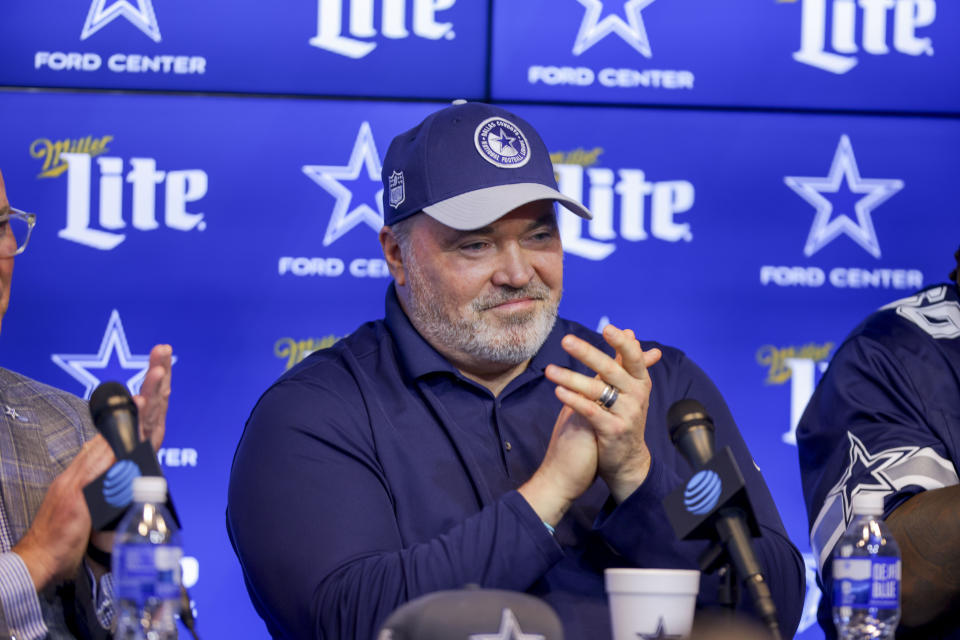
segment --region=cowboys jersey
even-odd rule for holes
[[[852,497],[860,493],[879,493],[885,498],[885,516],[915,493],[958,483],[957,464],[960,460],[960,304],[956,285],[937,285],[882,307],[855,329],[838,350],[805,411],[798,428],[797,435],[804,495],[809,519],[811,546],[818,562],[822,582],[829,584],[829,558],[834,546],[851,519]],[[821,602],[821,622],[829,619],[829,596]]]

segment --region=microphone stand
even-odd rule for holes
[[[720,578],[718,599],[722,606],[731,611],[736,608],[740,595],[740,579],[749,592],[758,615],[769,631],[773,640],[781,640],[775,604],[752,545],[751,530],[756,528],[743,477],[728,446],[716,454],[714,444],[714,424],[703,406],[695,400],[688,398],[674,402],[667,415],[671,440],[694,470],[711,468],[717,493],[706,512],[688,510],[684,488],[679,488],[664,499],[667,511],[679,539],[707,539],[712,543],[699,559],[703,573],[717,572]],[[724,502],[716,507],[721,497]]]
[[[730,542],[736,538],[749,541],[750,534],[742,518],[721,516],[742,515],[739,509],[729,508],[720,511],[721,518],[717,522],[717,530],[719,534],[699,558],[700,569],[704,573],[716,573],[720,579],[718,587],[718,603],[731,617],[738,605],[741,596],[740,583],[742,578],[750,592],[759,615],[770,634],[773,640],[782,640],[774,602],[768,585],[763,576],[761,567],[755,563],[755,558],[740,557],[737,551],[738,547]]]
[[[713,541],[698,558],[700,571],[705,574],[716,573],[720,580],[717,590],[718,597],[717,601],[721,608],[725,610],[725,616],[731,616],[739,603],[740,592],[739,587],[739,580],[726,552],[719,541]]]

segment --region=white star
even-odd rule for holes
[[[661,616],[658,621],[658,626],[656,630],[653,634],[647,634],[637,633],[638,637],[642,640],[669,640],[673,639],[675,640],[681,638],[681,635],[667,634],[664,618]]]
[[[843,475],[827,496],[839,494],[843,502],[845,522],[849,522],[851,517],[852,504],[854,496],[863,493],[881,492],[885,495],[892,493],[897,489],[893,480],[884,473],[886,469],[895,466],[902,460],[912,455],[919,449],[915,446],[906,446],[887,449],[876,454],[871,454],[859,438],[852,433],[848,431],[848,437],[850,441],[849,456],[849,463]],[[852,490],[848,490],[847,485],[851,478],[858,460],[863,465],[877,483],[871,484],[865,483],[863,477],[858,477],[857,484]]]
[[[846,234],[865,250],[876,258],[881,256],[878,239],[872,222],[871,211],[904,187],[904,181],[896,179],[865,179],[860,176],[850,140],[846,134],[841,136],[828,174],[825,178],[788,176],[783,179],[787,185],[817,210],[803,253],[809,258],[841,234]],[[833,205],[822,193],[837,193],[845,179],[849,190],[854,193],[866,194],[855,203],[856,222],[843,213],[832,219]]]
[[[519,152],[513,147],[513,143],[516,139],[516,136],[510,137],[506,131],[501,126],[500,135],[491,133],[488,138],[492,147],[496,152],[505,157],[509,157],[516,156]]]
[[[118,0],[108,8],[105,6],[108,0],[93,0],[84,25],[80,39],[86,39],[117,18],[121,16],[125,18],[146,35],[156,42],[161,42],[161,36],[159,27],[152,4],[152,0],[136,0],[137,8],[133,7],[127,0]]]
[[[818,564],[822,569],[832,550],[851,520],[852,504],[854,496],[864,493],[876,493],[885,496],[912,486],[928,490],[955,485],[958,481],[956,469],[952,461],[945,459],[932,447],[921,448],[911,445],[893,447],[875,452],[869,451],[858,437],[848,431],[848,463],[841,477],[824,498],[823,505],[811,528],[811,546],[816,554]]]
[[[600,20],[600,15],[603,8],[602,0],[576,0],[586,8],[572,51],[574,55],[580,55],[612,32],[616,34],[645,57],[652,58],[652,53],[649,41],[641,15],[641,11],[655,0],[629,0],[623,5],[627,18],[627,23],[618,16],[612,14]]]
[[[468,640],[545,640],[544,635],[534,634],[526,634],[522,632],[514,614],[509,608],[504,608],[502,614],[499,632],[492,634],[474,634],[470,635]]]
[[[132,355],[125,334],[119,313],[115,308],[112,312],[97,354],[55,354],[50,357],[54,362],[85,387],[84,399],[89,399],[92,392],[102,381],[89,370],[106,369],[114,352],[122,369],[137,372],[125,381],[125,385],[132,394],[137,394],[149,367],[149,355]],[[171,363],[177,362],[175,355]]]
[[[381,164],[369,123],[364,121],[361,126],[348,162],[347,166],[305,165],[301,168],[306,175],[336,198],[336,203],[322,243],[327,247],[362,221],[378,232],[383,225],[382,187],[376,194],[376,210],[365,203],[347,212],[352,198],[352,192],[342,185],[339,180],[355,180],[359,177],[362,166],[366,166],[368,178],[380,182]]]

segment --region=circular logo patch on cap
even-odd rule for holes
[[[516,125],[505,119],[498,117],[494,117],[484,120],[477,128],[475,134],[475,144],[478,151],[483,158],[494,165],[503,168],[518,168],[526,165],[530,157],[530,149],[526,137]]]

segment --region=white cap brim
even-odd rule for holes
[[[471,230],[486,226],[522,205],[539,200],[549,200],[556,201],[575,214],[586,219],[592,219],[592,215],[582,204],[550,187],[539,183],[520,183],[488,187],[461,194],[432,205],[424,207],[423,211],[446,226],[459,230]]]

